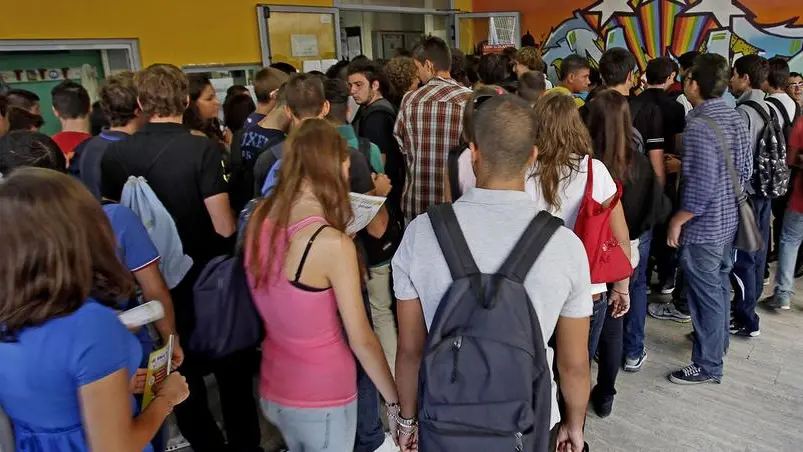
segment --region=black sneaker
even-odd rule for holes
[[[591,401],[592,407],[597,416],[601,418],[605,418],[609,416],[612,412],[614,397],[613,395],[602,396],[597,393],[595,388],[591,392]]]
[[[737,336],[750,338],[751,337],[756,337],[760,336],[760,329],[753,330],[749,328],[743,326],[733,325],[732,323],[730,330],[730,334]]]
[[[672,294],[675,289],[675,286],[674,281],[668,281],[661,285],[660,289],[660,293],[663,295],[668,295]]]
[[[673,372],[669,375],[669,380],[675,384],[684,385],[693,385],[707,383],[720,383],[719,380],[711,376],[706,372],[695,364],[692,363],[688,366],[677,371]]]

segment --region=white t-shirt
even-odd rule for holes
[[[796,104],[794,100],[786,93],[774,93],[767,96],[769,98],[773,98],[777,99],[782,103],[785,108],[786,112],[786,116],[794,121],[794,117],[796,110]],[[766,103],[775,111],[778,116],[779,120],[779,124],[783,127],[787,124],[785,124],[784,116],[775,105],[771,101]]]
[[[461,191],[461,193],[466,193],[469,188],[476,187],[476,176],[473,169],[470,150],[467,147],[460,155],[458,159],[458,180]]]
[[[689,102],[685,94],[681,94],[676,98],[677,102],[681,104],[684,108],[686,116],[690,113],[693,108],[692,104]]]
[[[549,241],[525,278],[524,285],[539,320],[550,370],[553,362],[554,352],[547,344],[555,329],[559,317],[581,318],[590,316],[592,312],[589,265],[584,247],[576,235],[566,228],[559,228]],[[452,205],[472,256],[482,273],[495,273],[509,255],[522,234],[539,210],[526,193],[518,191],[494,190],[471,188]],[[401,304],[416,299],[420,300],[426,326],[429,331],[441,300],[453,282],[451,275],[427,214],[422,214],[414,219],[406,230],[398,250],[392,260],[394,292]],[[560,419],[556,396],[558,390],[552,375],[551,426],[556,425]]]
[[[561,205],[559,211],[552,211],[541,193],[540,184],[535,176],[526,179],[525,188],[535,202],[538,209],[547,211],[563,220],[566,227],[573,230],[579,212],[586,186],[587,178],[588,156],[585,156],[579,166],[579,172],[575,172],[563,179],[562,186],[559,190]],[[601,161],[594,159],[592,163],[593,177],[592,198],[599,203],[603,203],[616,193],[617,189],[614,180],[605,166]],[[608,290],[606,284],[593,284],[592,289],[592,294],[604,293]]]

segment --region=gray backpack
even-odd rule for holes
[[[539,213],[531,222],[507,259],[495,274],[482,274],[471,255],[451,204],[429,207],[428,215],[454,281],[441,301],[429,332],[419,375],[419,450],[430,452],[547,452],[549,441],[551,406],[551,375],[539,321],[523,283],[535,261],[562,221],[545,212]]]

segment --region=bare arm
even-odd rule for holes
[[[172,300],[169,290],[158,267],[158,260],[134,272],[134,276],[143,293],[145,300],[157,300],[161,302],[165,314],[163,318],[155,322],[155,326],[164,343],[166,343],[172,334],[174,337],[172,363],[173,361],[173,369],[177,369],[183,363],[184,357],[184,353],[180,345],[176,331],[174,306]]]
[[[128,389],[127,369],[122,369],[101,379],[80,387],[79,394],[83,420],[91,450],[100,451],[133,452],[142,451],[160,429],[172,406],[165,398],[158,397],[136,418],[132,419],[131,395]]]
[[[338,307],[348,338],[351,349],[387,403],[395,403],[398,399],[396,388],[386,359],[380,344],[368,321],[362,296],[356,249],[352,240],[345,235],[338,232],[325,230],[325,242],[331,256],[337,256],[339,259],[328,259],[329,264],[326,273],[336,296]]]
[[[559,317],[556,329],[556,353],[560,384],[560,389],[565,401],[566,408],[564,417],[562,421],[563,426],[576,434],[579,433],[581,438],[590,392],[590,362],[588,354],[589,317],[579,318]]]
[[[397,304],[399,331],[396,364],[396,376],[402,416],[409,419],[415,417],[417,413],[418,379],[419,369],[425,346],[427,333],[423,312],[420,300],[415,299],[411,300],[399,300]]]
[[[230,206],[229,197],[227,193],[221,193],[204,199],[205,205],[210,216],[215,230],[217,234],[225,238],[232,236],[236,231],[236,224],[234,216]]]
[[[155,322],[155,327],[164,341],[172,334],[176,334],[174,309],[172,299],[168,288],[158,267],[158,260],[144,267],[139,269],[133,273],[146,301],[156,300],[160,301],[163,306],[165,313],[163,318]]]

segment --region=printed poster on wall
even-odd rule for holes
[[[293,34],[291,37],[291,49],[293,57],[315,57],[319,56],[317,35],[299,35]]]

